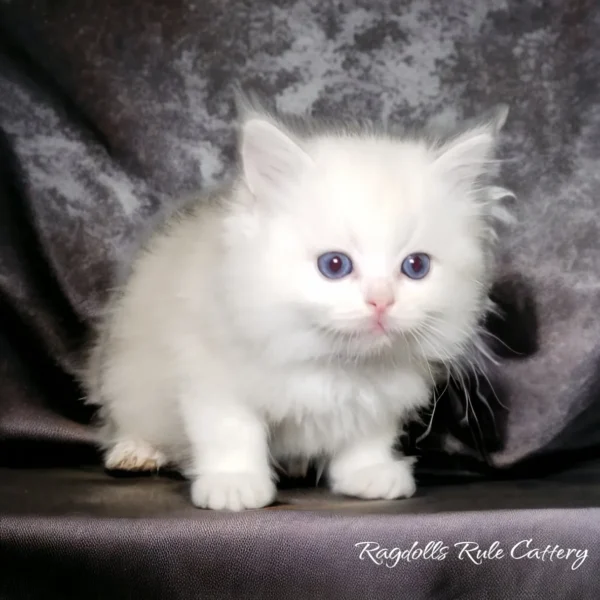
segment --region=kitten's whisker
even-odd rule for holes
[[[415,443],[418,444],[430,434],[432,429],[435,412],[439,398],[442,397],[448,388],[449,384],[449,380],[447,380],[446,385],[438,397],[436,394],[435,387],[433,393],[433,405],[428,425],[424,433],[417,438]]]
[[[495,340],[499,343],[510,352],[518,356],[523,356],[524,354],[517,351],[510,347],[507,343],[502,340],[497,336],[488,330],[487,329],[483,329],[481,333]]]
[[[480,380],[476,377],[475,382],[476,389],[475,391],[476,395],[482,403],[488,410],[492,419],[493,424],[496,426],[496,420],[495,415],[489,403],[485,397],[482,393],[480,389]]]
[[[507,411],[509,410],[507,406],[501,402],[486,372],[482,369],[480,369],[480,373],[486,380],[494,397],[499,405],[505,410]]]

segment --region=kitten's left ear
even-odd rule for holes
[[[506,121],[508,114],[508,105],[498,105],[490,116],[451,140],[440,148],[434,164],[435,167],[456,175],[463,181],[471,183],[480,176],[488,172],[492,163],[496,145],[500,132]]]
[[[242,125],[241,145],[240,150],[245,182],[253,195],[258,198],[275,199],[278,195],[285,194],[291,185],[298,182],[302,175],[312,166],[312,160],[308,155],[290,136],[266,119],[256,116],[249,119]]]

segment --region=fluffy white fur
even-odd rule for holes
[[[176,216],[153,236],[134,262],[130,276],[114,300],[91,356],[87,378],[89,401],[101,405],[104,424],[101,434],[107,468],[154,469],[171,462],[192,479],[191,500],[199,507],[236,510],[266,506],[275,498],[273,463],[301,465],[310,459],[325,461],[329,484],[335,492],[365,498],[406,498],[415,492],[411,460],[395,454],[392,448],[403,422],[429,402],[435,379],[463,358],[477,336],[477,327],[486,309],[492,262],[493,222],[501,192],[489,184],[495,140],[505,113],[443,143],[418,138],[402,139],[368,130],[328,130],[299,133],[266,114],[249,109],[242,120],[240,150],[242,168],[236,185],[211,203],[200,198],[193,208]],[[317,257],[326,251],[342,251],[351,256],[356,270],[341,280],[327,280],[317,269]],[[406,255],[422,251],[431,256],[431,270],[423,280],[410,280],[399,268]],[[391,302],[380,327],[376,327],[372,297]]]

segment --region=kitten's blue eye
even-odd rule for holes
[[[320,256],[317,260],[317,265],[320,272],[328,279],[339,279],[345,277],[351,273],[353,269],[353,265],[351,259],[345,254],[338,252],[329,252]]]
[[[415,253],[406,257],[402,263],[401,268],[402,273],[411,279],[415,279],[416,280],[424,278],[429,272],[430,268],[430,258],[427,254],[421,253]]]

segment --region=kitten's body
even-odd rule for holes
[[[103,407],[102,441],[108,467],[147,469],[174,462],[193,480],[192,499],[197,506],[236,509],[263,506],[274,498],[270,457],[283,464],[315,459],[327,460],[329,481],[336,491],[367,498],[410,496],[415,489],[410,460],[394,456],[392,446],[401,426],[417,408],[427,405],[439,365],[461,359],[485,310],[490,270],[490,206],[496,192],[491,188],[474,188],[488,168],[478,162],[490,153],[496,129],[490,123],[439,150],[421,141],[403,141],[369,135],[326,134],[295,140],[260,114],[246,120],[241,150],[244,173],[234,187],[209,204],[200,199],[194,209],[173,218],[165,229],[155,235],[134,263],[131,274],[115,301],[91,357],[88,378],[89,400]],[[316,256],[329,250],[351,253],[355,271],[343,280],[326,280],[315,267]],[[404,256],[416,251],[430,253],[433,266],[425,281],[411,281],[398,271]],[[372,308],[384,296],[389,305],[375,323]]]

